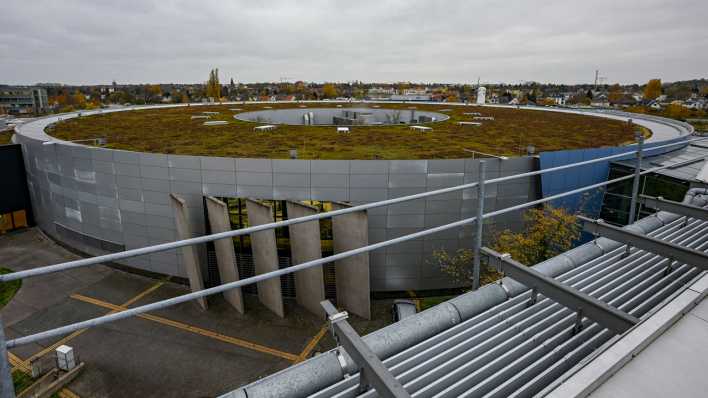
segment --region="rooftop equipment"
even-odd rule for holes
[[[203,123],[203,125],[208,126],[212,126],[225,125],[229,123],[226,121],[207,121]]]
[[[276,129],[276,126],[274,125],[264,125],[260,126],[254,127],[254,131],[259,132],[264,132],[271,131]]]

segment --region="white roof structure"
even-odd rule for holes
[[[211,111],[203,111],[205,112],[201,112],[205,115],[215,115],[219,114],[219,112]]]
[[[462,121],[457,123],[460,125],[467,125],[476,126],[480,126],[483,124],[480,122],[476,122]]]
[[[488,116],[477,116],[473,117],[473,120],[495,120],[494,117]]]
[[[349,133],[350,131],[349,127],[337,127],[337,132],[340,133]]]
[[[411,128],[409,129],[422,132],[426,132],[434,130],[430,127],[417,125],[413,125],[409,127]]]
[[[198,119],[208,119],[211,117],[207,115],[193,115],[195,116],[191,116],[192,121],[193,120]]]
[[[216,120],[218,121],[207,121],[203,123],[203,125],[208,126],[213,126],[224,125],[228,124],[228,121],[222,121]]]
[[[254,127],[254,131],[259,132],[276,130],[274,129],[278,128],[274,125],[264,125],[260,126]]]

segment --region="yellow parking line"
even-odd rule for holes
[[[27,373],[29,373],[31,370],[28,365],[17,356],[11,352],[7,351],[9,361],[12,366],[21,371]]]
[[[89,329],[82,329],[76,331],[65,337],[61,339],[55,343],[43,349],[23,362],[27,365],[28,370],[29,368],[29,363],[33,360],[40,357],[44,356],[48,353],[53,351],[60,346],[68,342],[88,330]],[[165,281],[161,281],[156,283],[150,287],[124,303],[123,306],[127,306],[141,299],[150,293],[154,291],[163,285]],[[115,312],[116,311],[112,311],[108,314]]]
[[[24,362],[28,364],[32,361],[47,354],[48,353],[53,351],[60,346],[63,345],[69,341],[85,332],[88,329],[82,329],[74,332],[36,353],[26,360]]]
[[[293,362],[297,361],[299,357],[294,354],[285,352],[237,338],[225,335],[195,326],[146,313],[137,315],[138,317],[186,331],[245,348],[283,358]],[[77,294],[72,294],[71,298],[113,310],[113,312],[118,312],[126,310],[126,307],[120,306],[97,299]]]
[[[155,284],[149,288],[134,297],[122,304],[122,306],[127,307],[133,304],[144,297],[156,290],[164,284],[164,282],[162,281]]]
[[[59,390],[58,396],[61,398],[80,398],[80,396],[75,393],[67,388],[65,388],[60,391]]]
[[[308,343],[305,347],[303,351],[300,353],[295,362],[296,363],[303,361],[309,356],[312,351],[324,336],[329,329],[329,324],[325,324],[318,332]]]

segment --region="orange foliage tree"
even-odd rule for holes
[[[661,95],[662,88],[661,79],[651,79],[647,84],[644,90],[643,96],[645,100],[653,100]]]

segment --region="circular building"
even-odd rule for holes
[[[539,152],[618,146],[633,142],[634,130],[626,128],[629,117],[652,137],[648,141],[663,142],[689,133],[679,122],[613,112],[417,103],[316,103],[234,103],[215,105],[150,106],[82,112],[50,116],[19,126],[14,139],[22,145],[36,222],[51,237],[82,252],[97,255],[172,241],[179,238],[171,197],[179,197],[187,211],[192,236],[212,232],[206,201],[213,197],[227,206],[230,229],[254,225],[247,202],[254,199],[268,206],[275,221],[289,218],[288,202],[303,204],[320,212],[336,207],[369,203],[477,181],[480,160],[486,160],[488,179],[540,169],[539,158],[525,153],[531,144]],[[472,227],[450,230],[369,253],[370,290],[387,291],[438,289],[456,285],[435,265],[432,253],[440,248],[451,252],[472,246]],[[379,242],[473,216],[477,205],[476,190],[469,189],[368,210],[366,232],[368,243]],[[541,181],[535,176],[487,186],[486,206],[491,211],[538,199],[542,194]],[[123,265],[146,271],[186,278],[182,252],[173,250],[120,261]],[[255,274],[251,237],[233,239],[240,278]],[[201,245],[197,250],[203,282],[209,286],[220,282],[212,245]],[[293,264],[289,231],[284,227],[275,232],[279,267]],[[491,219],[485,230],[516,229],[523,223],[518,211]],[[331,220],[320,223],[322,254],[327,255],[336,251]],[[331,265],[324,267],[325,288],[331,296],[336,277]],[[284,295],[294,295],[295,284],[291,276],[281,278]]]

